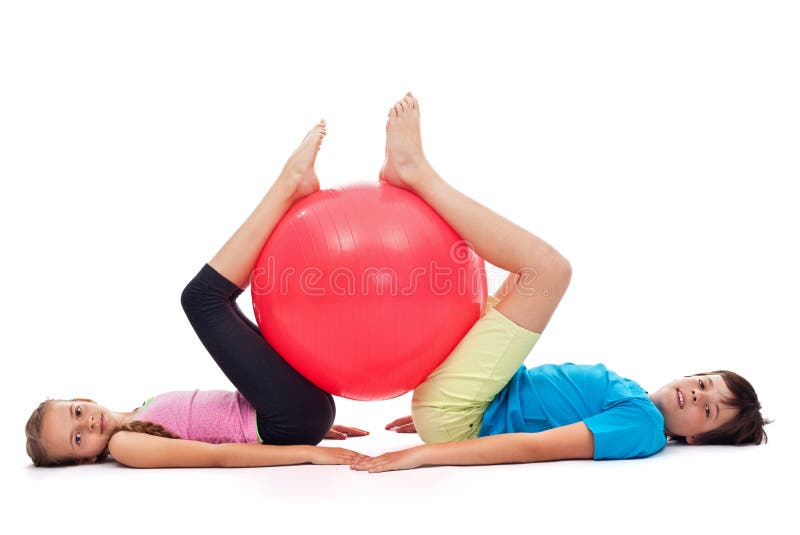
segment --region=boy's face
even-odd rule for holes
[[[739,410],[726,404],[722,400],[734,397],[720,375],[701,375],[676,379],[661,388],[649,397],[664,416],[666,433],[671,436],[684,436],[688,444],[695,444],[694,436],[713,430],[733,420]]]

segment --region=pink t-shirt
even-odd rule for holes
[[[256,425],[256,411],[248,401],[237,391],[232,392],[219,390],[204,391],[203,390],[169,392],[156,396],[145,402],[144,406],[136,416],[134,420],[147,421],[160,425],[180,438],[218,444],[223,443],[260,443]]]

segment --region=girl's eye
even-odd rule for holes
[[[710,417],[710,408],[707,404],[705,407],[705,411],[707,418]]]
[[[698,380],[701,390],[704,389],[704,383],[702,379],[698,379]]]
[[[80,433],[77,433],[75,439],[75,440],[78,445],[80,445],[81,441],[81,437]]]
[[[79,416],[82,414],[82,409],[81,407],[77,407],[76,410],[76,415]]]

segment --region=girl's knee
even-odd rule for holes
[[[186,285],[181,293],[180,298],[181,305],[183,309],[187,314],[190,309],[193,308],[195,296],[195,290],[192,286],[194,281],[192,281]]]
[[[186,315],[191,319],[192,315],[201,308],[208,298],[207,294],[203,291],[203,287],[194,279],[189,282],[183,290],[180,297],[181,305]]]
[[[236,299],[242,290],[211,268],[207,263],[185,287],[181,294],[181,304],[187,315],[195,311],[228,304]]]
[[[190,320],[202,313],[212,310],[216,310],[222,305],[227,305],[228,301],[224,295],[212,288],[195,277],[186,285],[181,294],[180,300],[182,308]]]

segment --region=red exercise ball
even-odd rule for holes
[[[407,190],[383,183],[354,185],[338,189],[319,191],[295,203],[276,226],[263,249],[252,274],[251,291],[256,320],[265,338],[285,360],[315,385],[332,394],[358,400],[389,399],[404,394],[419,385],[453,349],[479,317],[486,300],[486,276],[484,262],[426,202]]]

